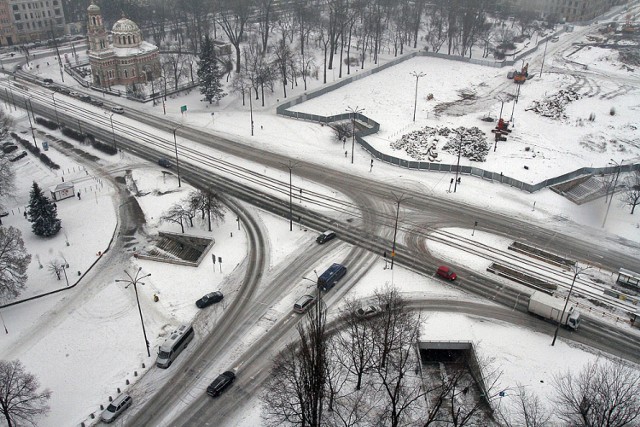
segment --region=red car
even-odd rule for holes
[[[436,274],[439,276],[445,279],[452,281],[454,281],[457,277],[456,273],[452,271],[449,267],[445,266],[441,266],[437,268]]]

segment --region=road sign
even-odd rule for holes
[[[181,114],[182,113],[183,113],[187,111],[187,105],[184,105],[180,107]]]

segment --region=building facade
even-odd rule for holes
[[[626,2],[623,0],[515,0],[516,7],[522,10],[532,11],[540,14],[541,17],[555,16],[559,21],[572,22],[589,21],[604,13],[614,6]]]
[[[5,26],[3,10],[7,6],[9,9],[10,21],[13,28],[11,35],[4,32],[0,37],[2,45],[8,45],[21,44],[50,39],[64,35],[65,27],[65,20],[61,0],[0,0],[0,26],[1,30]]]
[[[17,35],[15,27],[13,23],[11,9],[8,0],[0,0],[0,46],[10,46],[16,43],[17,39]]]
[[[100,87],[110,87],[114,85],[130,85],[136,83],[144,83],[159,77],[161,73],[158,47],[143,40],[139,27],[131,20],[123,17],[114,24],[111,33],[112,44],[110,41],[102,19],[100,8],[93,1],[87,10],[88,15],[87,34],[89,45],[89,58],[93,84]]]

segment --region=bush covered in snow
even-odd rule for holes
[[[416,160],[427,160],[431,162],[438,161],[438,148],[455,155],[458,153],[459,137],[458,133],[462,135],[461,156],[468,158],[473,161],[485,161],[489,150],[489,146],[485,134],[479,128],[475,127],[470,128],[460,127],[456,129],[451,129],[447,127],[437,128],[427,126],[424,128],[410,133],[403,136],[398,140],[390,144],[391,148],[398,150],[403,150],[412,158]]]
[[[580,99],[582,96],[573,90],[569,89],[567,90],[561,90],[557,93],[548,97],[541,101],[533,101],[530,107],[528,107],[525,111],[531,110],[540,115],[557,120],[566,119],[565,109],[566,105],[573,101]]]

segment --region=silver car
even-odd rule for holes
[[[100,417],[102,421],[106,423],[110,423],[114,421],[118,416],[132,404],[132,398],[128,394],[124,393],[115,398],[102,413]]]

